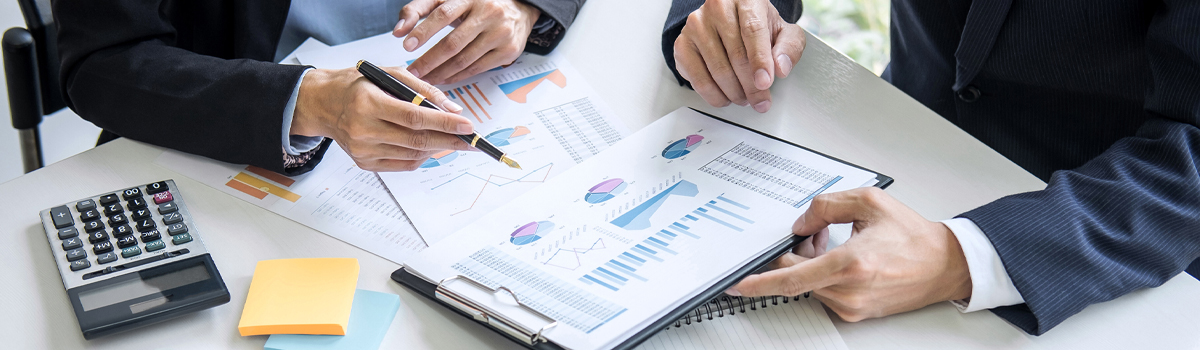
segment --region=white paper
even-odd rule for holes
[[[607,148],[629,133],[627,129],[564,57],[558,56],[523,55],[511,65],[485,72],[455,84],[439,86],[452,101],[464,107],[462,115],[475,123],[476,131],[521,164],[522,169],[512,169],[479,152],[446,152],[437,155],[416,171],[379,174],[426,242],[437,242],[521,194]],[[302,62],[322,68],[352,67],[360,58],[382,66],[405,66],[433,45],[429,43],[412,54],[399,47],[401,40],[385,34],[322,50],[300,54]],[[444,29],[431,43],[448,33]]]
[[[421,253],[407,265],[434,281],[461,274],[494,288],[504,286],[515,292],[524,303],[560,322],[546,336],[567,348],[592,349],[612,347],[791,235],[790,227],[816,194],[857,188],[875,178],[873,174],[687,109],[680,109],[662,118],[599,154],[496,210]],[[467,283],[448,287],[464,294]],[[525,322],[533,330],[542,325]]]
[[[798,301],[791,300],[787,303],[768,304],[765,308],[757,304],[755,310],[748,309],[744,312],[725,313],[722,317],[705,318],[698,322],[670,327],[644,342],[637,348],[644,350],[686,350],[695,349],[724,350],[728,349],[835,350],[847,349],[846,345],[821,305],[815,298],[802,298]]]
[[[290,178],[258,168],[221,162],[199,156],[168,150],[156,159],[156,163],[207,185],[396,263],[404,263],[408,257],[426,248],[425,244],[374,173],[358,168],[350,157],[335,143],[331,143],[320,164],[308,173]]]
[[[284,57],[280,62],[282,64],[286,64],[297,65],[302,64],[298,57],[299,54],[313,51],[328,48],[328,45],[314,38],[309,37],[291,53]]]

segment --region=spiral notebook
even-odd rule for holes
[[[708,334],[738,335],[740,340],[711,343],[734,347],[790,340],[821,339],[821,348],[838,349],[843,345],[822,309],[811,299],[759,300],[721,297],[722,292],[807,238],[791,235],[791,224],[818,194],[870,186],[887,187],[891,178],[699,111],[681,108],[472,223],[429,248],[392,274],[392,279],[525,346],[537,349],[631,349],[661,335],[670,338],[672,331],[688,332],[718,324],[707,317],[730,319],[723,330],[708,330]],[[679,342],[649,342],[647,346],[681,345],[685,337],[674,335]],[[812,331],[806,336],[793,331]]]
[[[739,297],[723,296],[712,300],[642,343],[637,350],[673,350],[696,349],[719,350],[727,349],[836,350],[847,349],[846,345],[819,302],[815,298],[803,297]]]

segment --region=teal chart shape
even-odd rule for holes
[[[519,228],[510,235],[510,243],[517,245],[525,245],[537,241],[554,228],[554,223],[547,221],[537,221],[535,222],[531,222]]]
[[[676,159],[684,156],[690,153],[700,146],[700,142],[705,138],[702,136],[693,134],[672,143],[662,151],[662,156],[667,159]]]
[[[650,219],[654,214],[670,196],[678,195],[680,196],[693,197],[698,194],[698,188],[695,184],[685,180],[680,181],[641,204],[610,222],[611,223],[627,230],[639,230],[651,227]]]
[[[592,204],[596,204],[604,202],[613,198],[627,187],[627,184],[621,178],[614,178],[602,182],[592,187],[584,197],[585,201]]]

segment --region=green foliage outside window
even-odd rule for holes
[[[799,22],[801,26],[876,74],[882,73],[890,58],[889,24],[890,16],[890,0],[803,0],[804,12]]]

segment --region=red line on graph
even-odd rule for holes
[[[471,84],[475,89],[481,96],[489,106],[492,105],[482,90],[481,91],[477,85],[477,84],[472,83],[474,84]]]
[[[557,267],[573,271],[582,265],[579,255],[595,250],[605,249],[606,247],[603,242],[602,238],[598,238],[596,243],[587,249],[579,248],[564,249],[560,248],[549,258],[542,264]],[[575,267],[570,268],[550,263],[556,255],[563,251],[573,252],[577,263]],[[597,242],[600,246],[598,249],[596,246]],[[581,252],[580,249],[584,249]]]
[[[466,89],[467,94],[468,94],[475,103],[477,105],[481,108],[480,109],[489,120],[491,120],[492,119],[486,110],[482,105],[478,103],[478,101],[471,92],[470,89]]]
[[[536,183],[540,183],[545,182],[551,172],[554,163],[551,163],[546,172],[545,176],[540,180],[520,180],[494,175],[490,175],[485,181],[483,186],[469,207],[461,211],[451,214],[452,216],[471,210],[485,191],[493,178],[508,180],[515,182]]]

